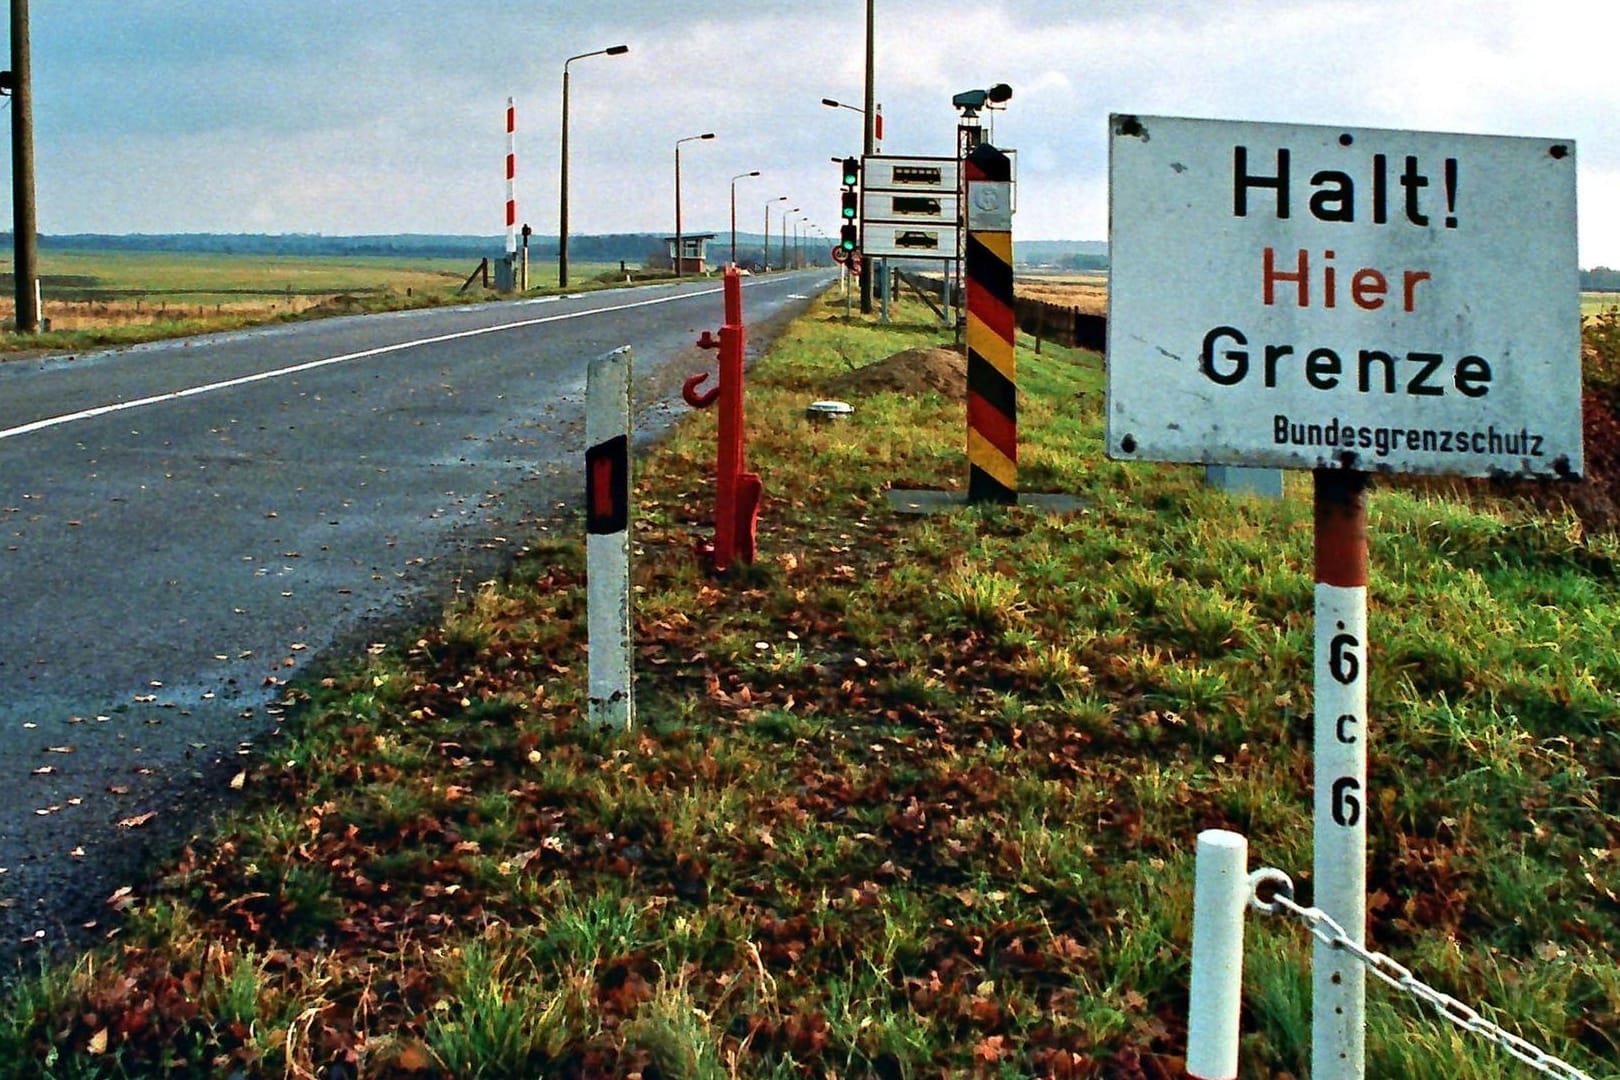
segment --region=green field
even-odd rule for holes
[[[213,304],[239,302],[246,298],[270,298],[319,295],[403,292],[408,288],[428,291],[457,289],[474,266],[465,260],[399,260],[381,257],[238,256],[219,254],[56,251],[47,249],[39,256],[43,299],[47,307],[57,300],[91,301],[168,300],[176,304]]]
[[[1215,826],[1247,834],[1254,864],[1286,869],[1310,902],[1312,625],[1310,480],[1291,476],[1286,500],[1232,499],[1204,488],[1198,468],[1110,462],[1102,455],[1103,379],[1098,355],[1021,341],[1020,486],[1081,496],[1085,512],[1050,515],[1025,505],[904,518],[888,510],[888,487],[957,487],[965,480],[961,400],[837,384],[857,367],[942,338],[929,313],[901,303],[893,326],[842,322],[842,302],[819,302],[749,370],[749,461],[765,488],[758,564],[725,581],[701,572],[692,544],[711,532],[712,413],[696,413],[638,462],[635,483],[637,730],[584,731],[584,536],[576,520],[532,536],[513,572],[360,666],[291,692],[302,705],[283,738],[240,777],[246,804],[147,880],[128,882],[126,924],[101,950],[19,979],[0,1013],[0,1077],[247,1076],[454,1077],[1172,1077],[1182,1075],[1194,836]],[[1370,940],[1422,978],[1601,1080],[1620,1078],[1620,608],[1617,536],[1501,496],[1446,499],[1380,481],[1371,496]],[[1242,1076],[1307,1075],[1310,936],[1301,925],[1256,915],[1249,918]],[[1507,1057],[1373,980],[1369,990],[1369,1077],[1481,1080],[1529,1075]],[[848,423],[809,425],[802,409],[835,388],[858,408]]]
[[[462,292],[462,286],[478,267],[477,260],[378,256],[284,256],[68,250],[44,249],[40,255],[42,313],[51,328],[40,335],[0,335],[0,352],[50,348],[70,349],[119,344],[252,325],[269,321],[365,311],[381,311],[494,298],[478,281]],[[594,263],[573,266],[574,287],[587,288],[611,284],[616,264]],[[556,263],[530,261],[530,292],[543,292],[556,286]],[[11,278],[7,264],[0,304],[0,317],[11,319],[13,307]]]
[[[1602,312],[1620,308],[1620,292],[1582,292],[1581,297],[1581,310],[1583,317],[1597,314]]]

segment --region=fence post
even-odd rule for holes
[[[1186,1072],[1197,1080],[1234,1080],[1237,1076],[1243,954],[1243,918],[1248,899],[1247,838],[1229,830],[1203,830],[1197,837]]]
[[[631,598],[629,564],[631,406],[630,402],[631,349],[627,346],[593,359],[588,366],[586,397],[586,457],[588,648],[588,719],[594,725],[628,729],[633,723],[633,678],[631,644]]]

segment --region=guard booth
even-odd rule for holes
[[[684,234],[680,239],[681,252],[677,272],[681,274],[706,274],[706,248],[709,241],[715,239],[716,234]],[[663,239],[669,253],[672,267],[677,267],[676,258],[676,238],[668,237]]]

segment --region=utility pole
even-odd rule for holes
[[[12,126],[14,227],[13,232],[16,311],[15,325],[18,333],[37,333],[40,328],[37,255],[37,228],[35,200],[28,0],[11,0],[10,17],[11,51],[11,69],[0,83],[0,89],[11,93]]]
[[[875,73],[874,69],[875,51],[875,0],[866,0],[865,70],[863,155],[868,158],[874,153],[875,141]],[[872,313],[872,267],[868,266],[861,276],[860,285],[862,314]]]

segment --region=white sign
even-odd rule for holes
[[[861,235],[861,250],[866,257],[904,257],[954,260],[957,256],[957,231],[955,225],[876,223],[863,223]]]
[[[924,192],[955,195],[959,189],[959,163],[955,158],[932,157],[899,157],[884,155],[870,155],[862,158],[862,191]]]
[[[954,194],[884,191],[868,190],[862,192],[862,219],[867,222],[891,222],[901,224],[919,223],[944,226],[954,229],[958,220],[958,196]]]
[[[1344,467],[1367,471],[1457,475],[1574,476],[1582,471],[1578,265],[1576,256],[1575,147],[1570,141],[1116,115],[1111,118],[1107,447],[1113,458],[1288,468]]]

